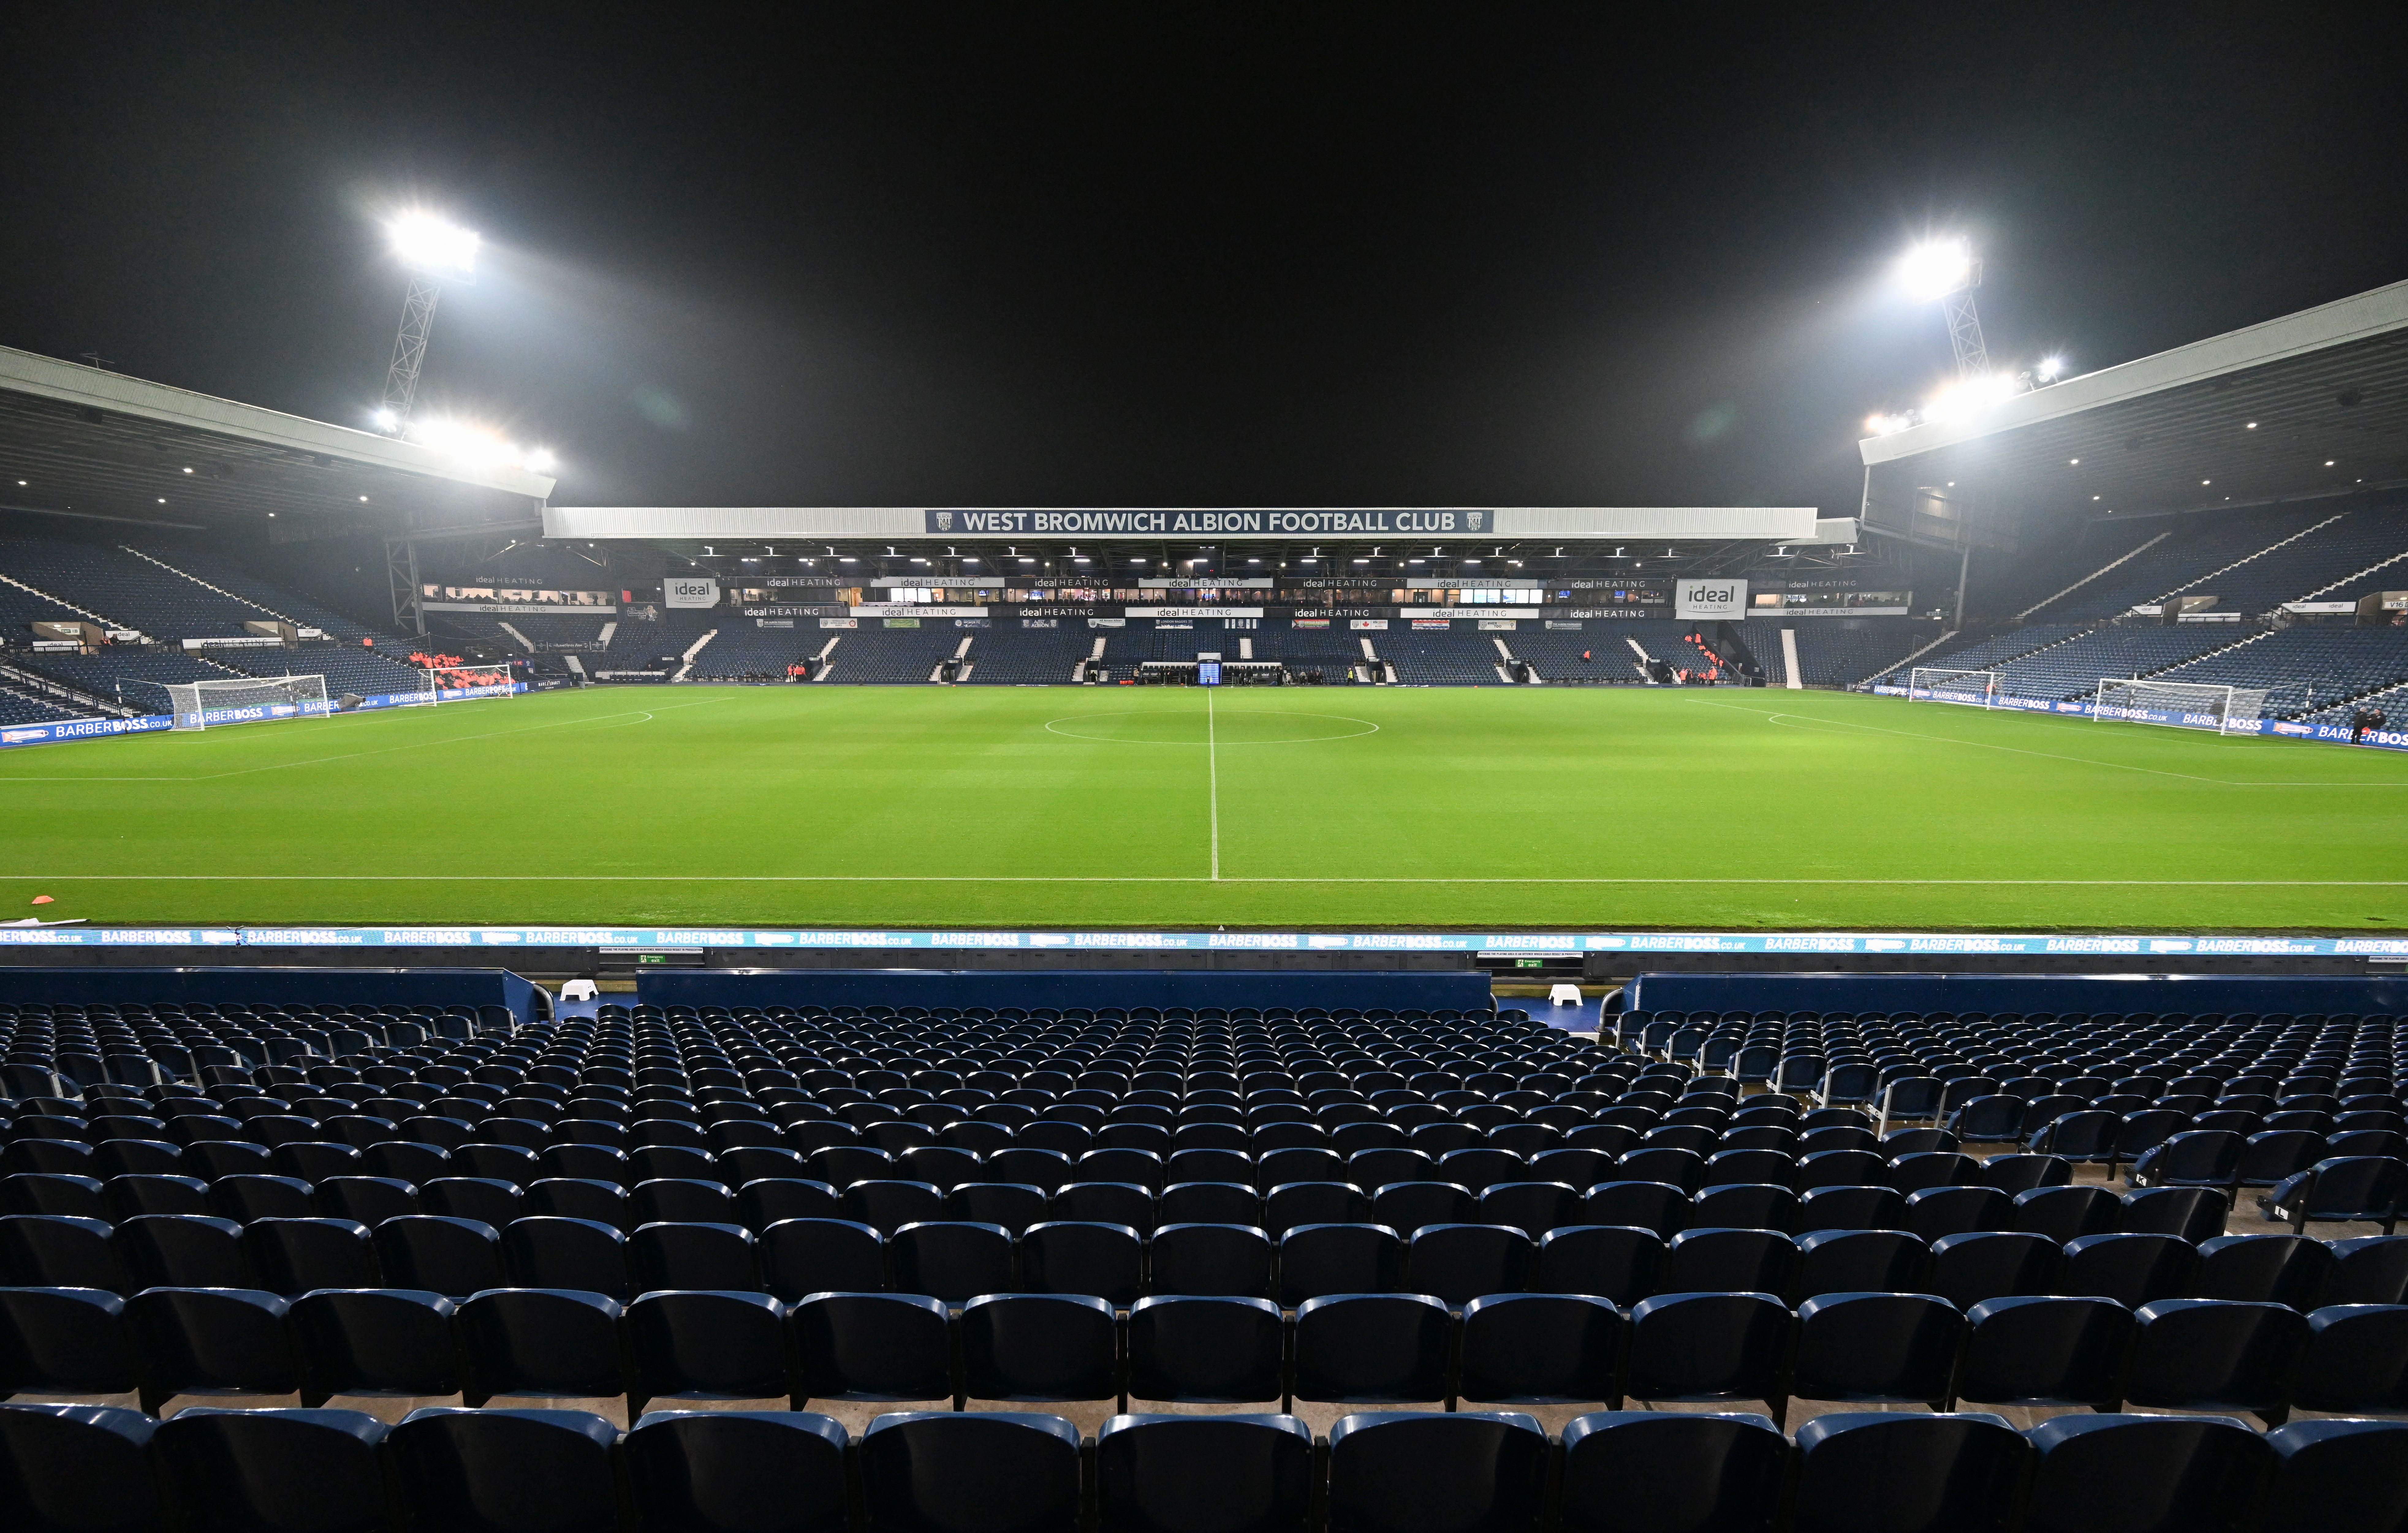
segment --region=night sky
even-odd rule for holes
[[[2058,350],[2085,371],[2408,277],[2408,61],[2393,7],[2282,6],[1699,7],[1117,3],[1088,6],[532,7],[24,6],[0,26],[0,342],[337,423],[362,424],[379,392],[404,288],[377,219],[413,202],[452,214],[488,236],[480,282],[444,297],[422,397],[558,451],[562,504],[1298,505],[1804,504],[1852,513],[1863,417],[1918,400],[1949,366],[1941,318],[1884,288],[1888,264],[1927,230],[1969,233],[1988,263],[1980,300],[1994,358],[2023,365]]]

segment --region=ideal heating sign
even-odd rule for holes
[[[1685,579],[1675,581],[1675,618],[1679,620],[1742,620],[1747,614],[1747,582],[1743,580],[1717,579]]]

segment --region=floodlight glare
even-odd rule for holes
[[[2050,356],[2042,360],[2035,369],[2035,375],[2041,381],[2052,381],[2062,374],[2066,365],[2063,358],[2057,356]]]
[[[423,213],[409,213],[394,220],[387,227],[395,254],[408,265],[416,270],[439,275],[466,275],[472,272],[481,236],[437,217]]]
[[[512,467],[546,474],[557,466],[557,460],[548,449],[520,449],[493,429],[471,423],[441,418],[409,420],[401,430],[406,439],[432,449],[466,465],[483,467]]]
[[[1962,419],[1990,408],[2013,396],[2016,391],[2014,380],[2006,374],[1990,373],[1969,377],[1943,389],[1925,405],[1922,413],[1927,422],[1942,422]]]
[[[1966,244],[1960,239],[1925,241],[1912,248],[1899,263],[1898,278],[1910,295],[1919,302],[1935,301],[1968,286],[1971,280],[1974,264]]]

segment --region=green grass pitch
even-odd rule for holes
[[[2394,929],[2408,924],[2408,755],[1822,693],[1572,688],[1205,690],[833,687],[599,689],[294,723],[20,749],[0,754],[0,909],[108,924],[585,924],[1186,928]]]

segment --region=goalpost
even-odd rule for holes
[[[2262,715],[2268,689],[2214,684],[2103,678],[2100,681],[2093,709],[2093,720],[2112,720],[2229,732],[2243,728],[2252,732]]]
[[[518,695],[507,664],[427,667],[423,672],[426,683],[425,702],[432,704],[494,696],[508,697]]]
[[[2005,693],[2000,673],[1994,670],[1965,670],[1917,666],[1910,671],[1908,693],[1910,699],[1923,699],[1989,708],[1996,706],[1996,700]]]
[[[200,681],[177,683],[153,683],[167,693],[175,730],[194,730],[254,722],[277,722],[309,717],[323,718],[332,713],[322,675],[287,676],[277,678],[249,678]]]

